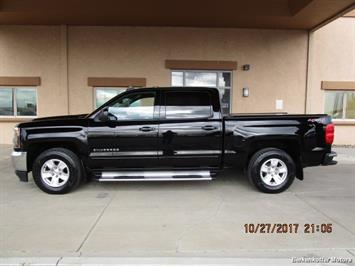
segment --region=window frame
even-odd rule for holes
[[[13,113],[15,114],[11,115],[1,115],[0,113],[0,118],[11,119],[11,118],[18,119],[26,119],[26,118],[30,119],[37,118],[38,116],[39,103],[38,100],[38,87],[36,86],[0,86],[0,90],[3,89],[7,88],[12,90],[12,95]],[[35,89],[36,95],[36,115],[27,116],[21,115],[17,115],[17,98],[16,100],[17,89],[21,89],[22,88],[28,88]]]
[[[229,114],[231,114],[233,105],[232,103],[233,101],[233,75],[233,71],[231,70],[217,70],[189,69],[170,69],[170,82],[171,86],[173,86],[172,81],[173,81],[173,77],[172,73],[175,72],[183,72],[183,83],[182,87],[186,87],[188,88],[190,86],[186,86],[186,72],[203,73],[215,73],[217,78],[216,87],[217,89],[222,88],[224,88],[229,89],[230,93],[229,106]],[[224,87],[220,86],[219,82],[219,73],[226,73],[224,72],[230,73],[231,77],[230,82],[230,86],[226,86]],[[223,109],[221,98],[220,99],[220,103],[221,113]]]
[[[323,112],[325,113],[326,105],[325,107],[326,95],[328,93],[340,93],[338,92],[344,93],[344,95],[342,105],[342,118],[332,118],[333,121],[338,122],[336,121],[343,122],[347,122],[347,121],[351,122],[355,122],[355,118],[346,118],[346,114],[347,98],[347,93],[355,93],[355,90],[344,90],[338,89],[340,90],[329,90],[325,91],[324,98],[323,108]]]

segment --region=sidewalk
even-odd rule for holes
[[[351,258],[353,266],[355,257],[355,185],[353,178],[355,169],[355,149],[340,147],[333,149],[340,155],[336,158],[338,165],[305,168],[305,181],[297,180],[287,191],[276,195],[260,193],[251,186],[242,172],[226,170],[214,182],[200,183],[187,182],[177,183],[104,183],[92,182],[84,184],[76,191],[70,194],[53,196],[41,192],[35,185],[32,179],[27,183],[19,182],[13,171],[9,157],[11,146],[0,145],[0,221],[0,265],[95,265],[99,264],[124,265],[237,265],[292,265],[292,258],[344,258]],[[246,234],[243,227],[248,223],[272,223],[299,224],[299,233],[290,234]],[[331,233],[305,233],[304,225],[310,223],[318,225],[332,223],[333,229]]]
[[[40,265],[66,266],[71,265],[75,266],[84,265],[90,266],[103,265],[122,265],[129,266],[133,265],[146,266],[161,266],[165,265],[182,266],[223,266],[246,265],[260,266],[271,265],[269,266],[304,264],[311,266],[316,265],[352,265],[355,260],[354,249],[326,249],[324,250],[290,250],[284,251],[280,250],[250,251],[244,251],[233,256],[219,257],[198,257],[133,257],[76,257],[32,257],[0,258],[0,265],[10,265],[17,266],[30,265],[35,266]],[[306,263],[300,262],[301,260],[309,262]]]
[[[355,147],[353,146],[334,146],[333,149],[339,155],[334,159],[340,163],[355,163]]]

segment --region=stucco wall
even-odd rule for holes
[[[233,94],[232,108],[233,112],[266,112],[275,111],[275,99],[284,99],[284,111],[292,113],[303,113],[305,104],[306,65],[307,55],[307,35],[306,31],[284,30],[223,29],[118,27],[26,26],[0,26],[0,76],[41,76],[42,83],[38,90],[38,115],[43,116],[65,114],[69,112],[73,114],[90,112],[93,108],[93,89],[87,86],[87,77],[146,77],[148,86],[170,86],[170,70],[164,67],[165,59],[214,60],[235,60],[240,65],[251,64],[250,71],[237,70],[233,72]],[[16,122],[0,122],[0,143],[11,143],[12,128]],[[250,97],[242,98],[242,87],[250,88]]]
[[[13,131],[14,126],[18,123],[16,122],[0,122],[0,144],[8,144],[12,143]]]
[[[355,81],[355,17],[347,17],[345,18],[340,18],[313,33],[311,37],[310,56],[309,82],[307,102],[307,113],[324,113],[324,90],[321,90],[321,81]],[[354,123],[345,125],[338,124],[342,122],[336,122],[335,135],[335,144],[348,144],[355,145],[355,120]]]
[[[262,112],[275,111],[275,99],[284,99],[284,110],[293,113],[304,112],[307,34],[302,31],[227,29],[158,28],[87,27],[69,27],[69,73],[70,95],[71,102],[70,107],[71,112],[86,112],[92,109],[92,89],[86,86],[86,80],[88,76],[129,76],[147,77],[147,86],[170,86],[170,70],[164,68],[164,60],[169,59],[220,60],[237,60],[240,66],[247,63],[251,65],[251,71],[233,71],[233,112]],[[246,98],[241,97],[243,85],[250,88],[250,97]],[[78,105],[74,99],[81,98],[83,103]]]
[[[42,26],[31,27],[17,26],[0,26],[0,76],[41,76],[41,86],[38,87],[38,116],[65,114],[67,109],[67,95],[62,83],[61,75],[64,62],[61,57],[61,28],[53,26],[52,27]],[[11,143],[12,139],[13,127],[20,121],[0,122],[0,143]]]
[[[0,26],[0,76],[41,76],[41,84],[38,88],[38,112],[40,116],[61,114],[66,112],[67,96],[61,89],[61,73],[62,69],[61,64],[63,64],[61,57],[61,44],[60,27],[46,27],[38,26],[34,27],[8,26]]]

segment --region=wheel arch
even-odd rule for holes
[[[76,154],[83,163],[82,157],[84,156],[81,152],[80,146],[76,143],[71,141],[49,141],[47,142],[43,142],[33,143],[29,145],[27,149],[28,151],[27,161],[28,171],[31,171],[35,160],[40,154],[46,150],[53,148],[64,148],[69,150]]]
[[[296,177],[301,180],[303,180],[303,169],[302,165],[301,148],[300,150],[301,145],[297,139],[273,139],[269,140],[256,140],[250,143],[248,156],[245,165],[246,168],[248,165],[250,160],[255,153],[263,149],[268,148],[274,148],[279,149],[289,154],[294,161],[296,166]]]

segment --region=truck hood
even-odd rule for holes
[[[55,126],[53,127],[70,126],[86,126],[87,120],[85,119],[87,115],[88,114],[82,114],[78,115],[56,116],[51,117],[47,117],[37,118],[30,121],[21,123],[17,125],[17,127],[24,128],[29,127],[33,128],[34,127],[50,127]]]
[[[45,122],[45,121],[62,120],[73,120],[85,118],[88,115],[86,114],[80,114],[78,115],[74,115],[58,116],[45,117],[37,118],[36,118],[31,121],[41,121]]]

